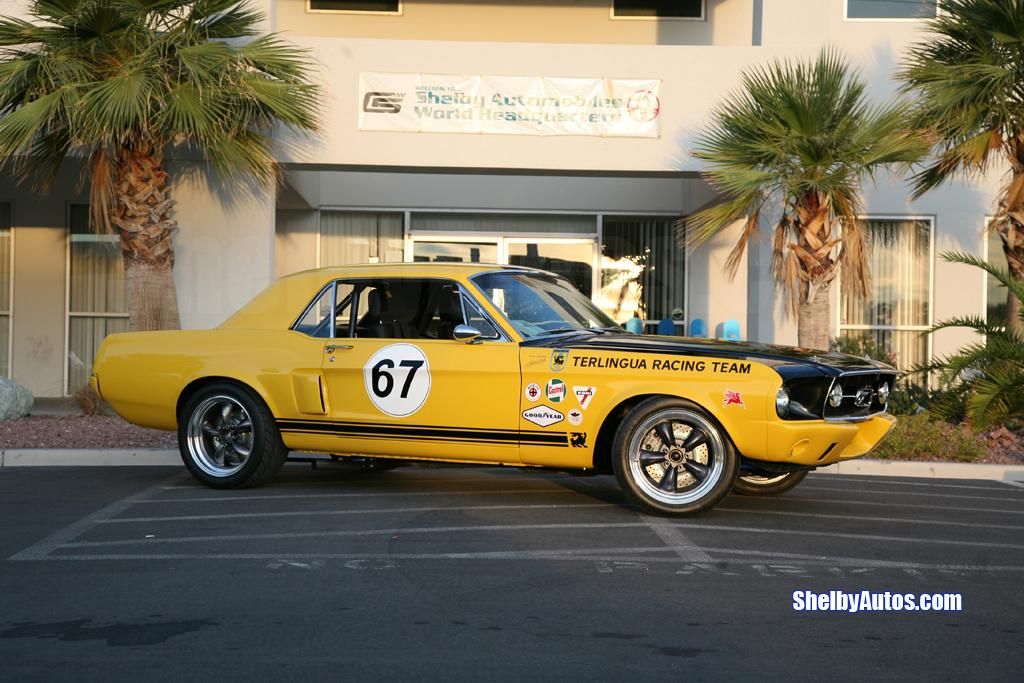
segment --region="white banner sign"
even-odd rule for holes
[[[659,137],[660,80],[642,80],[378,73],[362,72],[360,76],[359,107],[359,129],[367,131],[386,131],[625,137]]]

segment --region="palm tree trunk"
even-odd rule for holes
[[[819,289],[813,301],[809,302],[803,301],[799,304],[797,313],[798,331],[798,343],[800,347],[810,349],[828,351],[830,344],[830,305],[829,286],[823,289]]]
[[[1024,281],[1024,223],[1019,219],[1024,212],[1024,139],[1019,136],[1011,141],[1009,158],[1012,172],[1012,177],[1001,200],[1001,213],[1004,217],[998,228],[1010,274],[1015,280]],[[1007,295],[1007,328],[1024,335],[1024,323],[1021,319],[1021,302],[1008,290]]]
[[[169,194],[168,175],[164,169],[162,153],[146,143],[134,143],[119,150],[112,223],[118,228],[127,277],[129,324],[132,331],[178,329],[180,324],[173,274],[174,256],[172,238],[178,227],[172,215],[174,203]]]

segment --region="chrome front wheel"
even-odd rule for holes
[[[688,514],[709,509],[728,493],[736,477],[738,461],[731,444],[718,425],[699,407],[684,401],[673,399],[652,399],[639,404],[621,424],[617,433],[613,463],[621,486],[633,500],[649,510],[670,514]]]

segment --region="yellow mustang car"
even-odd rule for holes
[[[664,514],[688,514],[710,509],[732,490],[750,494],[778,494],[798,484],[810,469],[867,454],[895,424],[885,407],[897,373],[891,366],[851,356],[750,343],[628,334],[563,278],[548,272],[509,266],[410,263],[326,268],[294,274],[278,280],[215,330],[118,333],[104,340],[94,363],[92,386],[125,420],[144,427],[177,431],[182,458],[189,471],[204,484],[220,488],[255,486],[277,473],[289,451],[309,451],[347,457],[441,461],[613,472],[626,495],[643,509]]]

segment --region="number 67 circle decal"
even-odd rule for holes
[[[394,344],[382,348],[368,360],[363,369],[365,388],[370,399],[376,407],[384,413],[396,417],[403,417],[413,414],[421,408],[429,394],[431,382],[429,366],[426,356],[420,348],[409,344]]]

